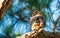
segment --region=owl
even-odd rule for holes
[[[31,30],[38,30],[45,27],[45,19],[41,12],[39,11],[41,10],[36,10],[36,11],[32,13],[32,17],[30,18],[30,22]]]

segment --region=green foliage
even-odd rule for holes
[[[17,20],[21,20],[22,22],[26,22],[25,18],[27,17],[23,16],[22,12],[23,11],[19,10],[15,13],[19,18],[17,18]]]
[[[49,16],[46,10],[45,9],[49,7],[49,3],[53,0],[27,0],[27,1],[29,5],[27,7],[32,11],[39,9],[40,9],[40,12],[41,10],[43,15],[46,19],[46,20],[49,19]],[[43,9],[44,10],[42,10],[42,9]]]
[[[12,30],[13,30],[13,26],[12,25],[9,25],[9,26],[5,25],[4,28],[2,28],[2,32],[5,33],[3,34],[4,36],[0,36],[0,37],[9,38],[11,37],[11,38],[15,38],[16,36],[19,36],[22,35],[21,33],[14,33],[14,32],[12,33]],[[4,34],[5,34],[5,35]],[[12,35],[11,35],[12,34]]]
[[[3,29],[3,33],[4,33],[8,36],[11,32],[12,31],[12,27],[11,26],[7,26],[7,24]]]
[[[51,0],[27,0],[27,1],[29,5],[29,7],[28,5],[29,9],[33,10],[35,9],[31,9],[34,7],[37,9],[34,10],[38,9],[45,8],[43,7],[48,7],[48,3],[49,4]]]
[[[21,36],[23,34],[16,32],[18,33],[12,33],[11,38],[16,38],[17,36]]]
[[[48,12],[44,9],[42,9],[42,14],[45,18],[47,21],[49,18]]]
[[[7,11],[8,11],[8,14],[13,17],[14,15],[13,8],[12,10],[13,6],[14,5],[10,5]]]
[[[48,8],[48,6],[51,1],[52,0],[19,0],[21,4],[23,2],[24,2],[28,3],[27,7],[32,13],[35,9],[36,10],[40,9],[40,12],[42,8]],[[15,16],[13,15],[16,15],[20,18],[16,18],[24,22],[26,22],[25,17],[23,17],[22,12],[22,11],[26,9],[26,7],[19,8],[21,9],[19,10],[15,13],[13,13],[15,12],[11,9],[15,6],[11,5],[8,10],[9,13],[8,14],[13,17]],[[47,17],[45,18],[48,18],[48,14],[45,12],[44,11],[46,10],[42,11],[45,13],[42,14]],[[44,15],[44,14],[45,14],[46,15]]]
[[[0,38],[6,38],[6,35],[2,33],[0,33]]]

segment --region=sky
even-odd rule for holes
[[[58,9],[57,11],[55,11],[57,9],[58,1],[57,0],[55,0],[50,4],[50,7],[52,11],[51,13],[55,13],[53,14],[53,18],[55,22],[57,20],[58,16],[60,16],[60,12],[59,12],[60,10]],[[52,29],[53,29],[53,25],[51,21],[47,22],[47,27],[45,28],[46,31],[50,31],[51,33]],[[57,29],[55,30],[57,32],[59,31]],[[55,11],[55,12],[54,12]]]

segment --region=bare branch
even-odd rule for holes
[[[3,15],[4,17],[5,12],[11,4],[12,2],[12,0],[4,0],[1,5],[0,10],[0,19],[2,19]]]

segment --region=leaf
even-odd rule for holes
[[[45,18],[47,21],[49,18],[49,16],[46,10],[44,8],[42,11],[42,14]]]

